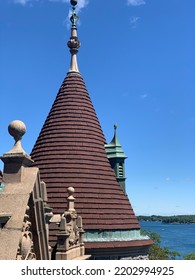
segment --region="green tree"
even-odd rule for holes
[[[193,252],[189,254],[185,254],[184,256],[184,260],[195,260],[195,252]]]
[[[147,231],[143,230],[145,231],[143,233],[149,236],[153,241],[154,242],[152,246],[150,247],[149,252],[149,260],[174,260],[177,256],[181,256],[180,255],[177,251],[170,251],[168,247],[161,247],[160,244],[161,239],[159,234],[158,234],[154,232]]]

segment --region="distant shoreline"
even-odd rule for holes
[[[160,222],[168,224],[195,224],[195,215],[175,215],[169,216],[153,215],[149,216],[139,215],[137,217],[138,221],[145,221],[156,222]]]

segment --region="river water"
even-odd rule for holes
[[[175,251],[180,252],[181,256],[176,258],[179,259],[183,259],[184,254],[188,254],[192,252],[195,252],[195,224],[167,224],[159,222],[148,222],[142,221],[144,222],[140,222],[141,228],[147,230],[151,230],[149,231],[155,232],[161,236],[161,244],[159,244],[163,247],[168,247],[171,251]]]

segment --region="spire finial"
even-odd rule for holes
[[[79,18],[76,13],[75,8],[76,10],[75,6],[77,5],[77,1],[75,0],[71,0],[70,2],[72,6],[72,14],[70,18],[70,20],[72,24],[71,31],[71,35],[70,40],[67,44],[70,49],[71,56],[71,60],[69,72],[79,72],[77,61],[77,59],[76,55],[80,46],[80,43],[77,36],[77,29],[76,25]]]
[[[76,26],[76,24],[79,18],[76,14],[75,9],[76,4],[77,6],[77,2],[78,1],[74,0],[69,1],[71,2],[72,8],[73,11],[71,16],[70,19],[71,22],[73,26]]]
[[[116,123],[114,125],[114,137],[116,137],[116,133],[117,127],[118,127]]]

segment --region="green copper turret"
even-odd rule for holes
[[[105,147],[106,153],[111,165],[111,166],[115,173],[117,180],[120,184],[120,185],[126,195],[126,188],[125,183],[126,179],[125,174],[125,159],[127,158],[124,152],[116,134],[117,125],[115,123],[114,128],[114,136],[110,144],[106,144]]]

